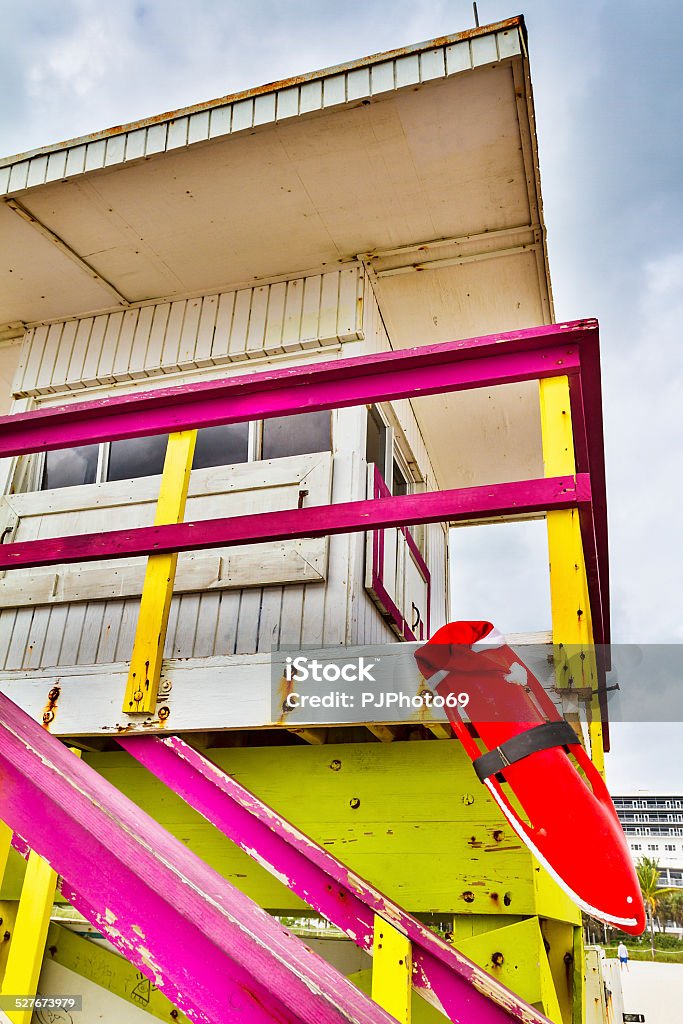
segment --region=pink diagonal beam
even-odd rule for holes
[[[443,942],[418,921],[362,879],[221,770],[177,737],[149,737],[117,737],[121,746],[251,857],[288,885],[300,898],[347,934],[361,948],[372,953],[374,914],[378,914],[410,938],[414,965],[413,984],[429,1002],[453,1021],[499,1024],[512,1021],[539,1024],[547,1019],[452,947]]]
[[[0,694],[0,817],[61,874],[78,885],[74,900],[103,934],[193,1020],[206,1024],[391,1024],[393,1019],[336,970],[207,865],[4,696]]]
[[[597,329],[594,320],[392,352],[277,369],[215,381],[202,381],[175,387],[115,396],[82,403],[71,403],[0,418],[0,458],[85,444],[320,410],[484,387],[579,372],[579,339]]]
[[[390,528],[420,523],[469,521],[504,516],[518,516],[588,504],[591,498],[590,481],[587,473],[576,476],[565,476],[353,502],[119,531],[54,538],[0,545],[0,570],[213,548]]]

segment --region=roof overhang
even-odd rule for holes
[[[0,223],[3,283],[0,324],[43,322],[147,301],[266,280],[363,257],[375,276],[382,309],[398,346],[550,322],[551,306],[542,224],[532,104],[523,19],[514,19],[379,55],[0,161]]]

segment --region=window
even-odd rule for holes
[[[98,463],[100,446],[94,444],[68,449],[49,451],[45,454],[40,490],[94,483],[97,478]]]
[[[250,432],[248,423],[237,423],[201,429],[198,433],[193,462],[193,469],[201,469],[224,465],[240,464],[248,461],[249,455],[249,438]]]
[[[407,471],[403,469],[396,457],[393,458],[392,486],[392,495],[404,495],[409,494],[411,489]]]
[[[270,418],[263,421],[262,434],[261,457],[267,459],[329,451],[331,447],[331,411],[305,412],[297,415]]]
[[[162,473],[167,443],[167,435],[151,436],[114,441],[110,443],[106,480],[113,481],[156,475]]]
[[[192,469],[240,464],[260,458],[267,459],[300,455],[331,450],[331,412],[323,411],[269,419],[260,424],[246,422],[205,428],[198,431]],[[168,434],[118,440],[102,445],[90,445],[46,453],[42,464],[39,489],[44,490],[107,481],[112,482],[161,474],[164,464]]]
[[[648,844],[648,851],[658,851],[659,849],[659,845],[657,844]]]
[[[407,460],[395,439],[394,432],[377,406],[373,406],[368,409],[366,435],[366,462],[370,465],[375,465],[391,494],[395,496],[413,493],[415,480]]]
[[[642,849],[642,845],[640,844],[632,844],[631,847],[632,851],[641,851]]]
[[[367,420],[366,445],[366,461],[369,465],[374,464],[382,477],[386,482],[387,470],[387,450],[389,442],[389,429],[376,406],[368,409]]]
[[[665,844],[664,848],[666,852],[675,852],[676,849],[675,844]]]
[[[112,442],[109,449],[107,480],[113,481],[161,474],[164,464],[168,435],[159,435]],[[198,430],[192,469],[200,469],[223,465],[241,464],[247,461],[249,452],[249,423],[237,423]]]

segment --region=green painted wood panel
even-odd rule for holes
[[[56,924],[52,924],[49,929],[45,955],[63,966],[145,1011],[155,1018],[178,1024],[190,1024],[189,1019],[180,1011],[134,966],[117,954]]]
[[[541,870],[515,835],[476,778],[460,744],[447,741],[281,746],[210,750],[210,758],[351,867],[410,911],[487,915],[529,915],[544,912],[541,902],[561,904],[558,887],[548,878],[540,901],[538,880]],[[85,754],[86,760],[197,853],[261,905],[273,910],[292,911],[304,909],[299,900],[212,828],[176,796],[122,752]]]

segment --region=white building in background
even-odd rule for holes
[[[628,841],[631,852],[635,862],[645,856],[657,861],[661,869],[660,882],[662,886],[674,886],[683,887],[683,793],[654,793],[646,791],[637,791],[633,794],[613,796],[614,803]]]

